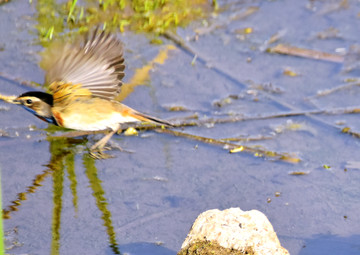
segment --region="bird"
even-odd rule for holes
[[[123,52],[124,50],[123,43],[112,34],[97,27],[92,31],[80,36],[77,41],[67,44],[53,57],[51,66],[46,67],[45,81],[50,93],[39,91],[31,91],[23,93],[14,99],[14,103],[20,105],[40,119],[57,126],[80,131],[98,131],[109,130],[110,132],[92,146],[90,150],[91,156],[100,155],[110,138],[126,123],[147,122],[164,127],[173,127],[172,123],[145,114],[135,110],[115,100],[116,96],[120,93],[125,68]]]

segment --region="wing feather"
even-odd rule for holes
[[[90,91],[92,96],[99,97],[110,100],[115,98],[120,91],[125,68],[123,54],[123,46],[121,42],[111,34],[104,31],[99,31],[98,27],[92,32],[86,34],[79,42],[71,44],[66,44],[62,49],[62,51],[57,53],[58,59],[54,61],[52,66],[48,68],[46,75],[46,84],[58,84],[55,86],[50,86],[50,91],[60,96],[59,92],[63,88],[61,84],[68,84],[81,85],[81,87]],[[74,90],[74,94],[78,90]]]

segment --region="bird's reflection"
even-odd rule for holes
[[[61,244],[60,242],[61,218],[63,201],[64,179],[64,175],[66,172],[69,179],[71,193],[73,198],[72,202],[75,212],[75,217],[78,216],[78,199],[77,192],[78,186],[75,165],[75,160],[80,153],[78,153],[79,149],[85,145],[88,140],[85,138],[49,137],[51,158],[42,173],[35,176],[31,185],[27,187],[25,191],[17,194],[17,198],[11,202],[12,204],[3,210],[3,215],[4,219],[10,219],[12,214],[21,209],[22,202],[26,200],[29,193],[34,193],[41,188],[45,179],[53,177],[53,199],[52,226],[52,233],[51,254],[59,254]],[[113,224],[111,218],[111,213],[108,208],[108,204],[106,200],[105,192],[102,186],[102,181],[99,179],[95,162],[97,162],[85,151],[82,155],[82,163],[92,191],[92,195],[95,199],[95,203],[98,209],[102,213],[103,224],[106,228],[109,244],[114,254],[121,254],[119,250]]]

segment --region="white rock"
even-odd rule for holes
[[[284,254],[288,255],[289,253],[286,249],[282,247],[271,224],[265,215],[259,211],[255,210],[247,211],[243,211],[239,208],[232,208],[222,211],[216,209],[207,211],[199,215],[192,227],[186,239],[182,245],[182,249],[193,243],[200,241],[215,241],[221,246],[225,248],[230,248],[242,251],[249,247],[253,250],[255,254],[264,255],[280,255]]]

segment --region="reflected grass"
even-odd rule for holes
[[[39,38],[41,43],[46,46],[48,42],[57,37],[71,34],[70,31],[83,32],[88,30],[95,25],[102,24],[109,30],[118,30],[122,32],[127,30],[155,35],[160,35],[169,30],[174,30],[179,26],[184,27],[194,20],[205,18],[213,11],[217,9],[217,1],[201,0],[96,0],[87,0],[83,1],[73,0],[69,0],[64,2],[52,0],[40,0],[36,2],[36,8],[38,12],[36,18],[38,23],[36,27],[38,31]]]
[[[170,51],[172,51],[176,49],[173,45],[165,45],[159,52],[155,58],[148,63],[142,67],[135,70],[135,73],[131,79],[129,83],[126,83],[122,86],[120,94],[115,99],[121,102],[122,101],[133,92],[135,87],[141,85],[145,84],[150,78],[150,72],[154,67],[157,63],[158,64],[162,65],[168,59]]]
[[[77,185],[77,181],[75,169],[75,153],[72,153],[68,155],[65,160],[65,164],[68,174],[68,178],[70,183],[70,187],[71,193],[73,196],[73,205],[76,215],[78,211],[78,207]]]
[[[96,204],[98,208],[101,212],[103,221],[108,235],[110,246],[115,255],[120,253],[116,239],[116,234],[111,218],[111,213],[108,207],[108,203],[105,196],[105,192],[101,184],[102,182],[98,176],[98,171],[95,165],[95,159],[88,154],[83,154],[83,164],[86,170],[85,172],[88,178],[91,188],[93,192],[92,194],[95,199]]]
[[[0,222],[0,254],[4,254],[4,239],[3,222],[2,211],[0,211],[0,217],[1,215]],[[0,169],[0,208],[2,208],[2,190],[1,173],[1,167]]]
[[[77,217],[78,205],[78,199],[77,192],[78,186],[75,165],[76,156],[79,150],[77,146],[83,146],[87,143],[86,139],[79,139],[59,137],[52,137],[48,139],[50,143],[50,150],[51,156],[47,168],[40,174],[35,176],[32,185],[28,186],[24,192],[18,193],[17,197],[10,206],[3,210],[3,219],[10,219],[12,214],[21,209],[22,202],[28,199],[28,194],[36,192],[43,184],[48,177],[52,177],[53,183],[53,195],[52,230],[51,254],[60,254],[61,241],[61,222],[63,205],[64,175],[66,171],[70,182],[70,188],[73,199],[73,204],[75,211],[75,217]],[[94,160],[86,153],[83,154],[83,166],[91,187],[93,196],[98,210],[102,213],[102,217],[109,241],[109,245],[115,254],[121,254],[116,241],[116,235],[111,218],[111,213],[106,205],[108,205],[102,183],[97,174],[97,169]]]
[[[62,202],[63,192],[64,186],[63,188],[64,174],[64,161],[62,157],[61,159],[54,161],[51,165],[53,172],[52,176],[53,178],[53,206],[52,229],[52,235],[51,250],[51,254],[59,254],[60,246],[60,236],[61,222]],[[55,143],[51,143],[51,145],[55,146]],[[67,152],[64,156],[66,157]]]

